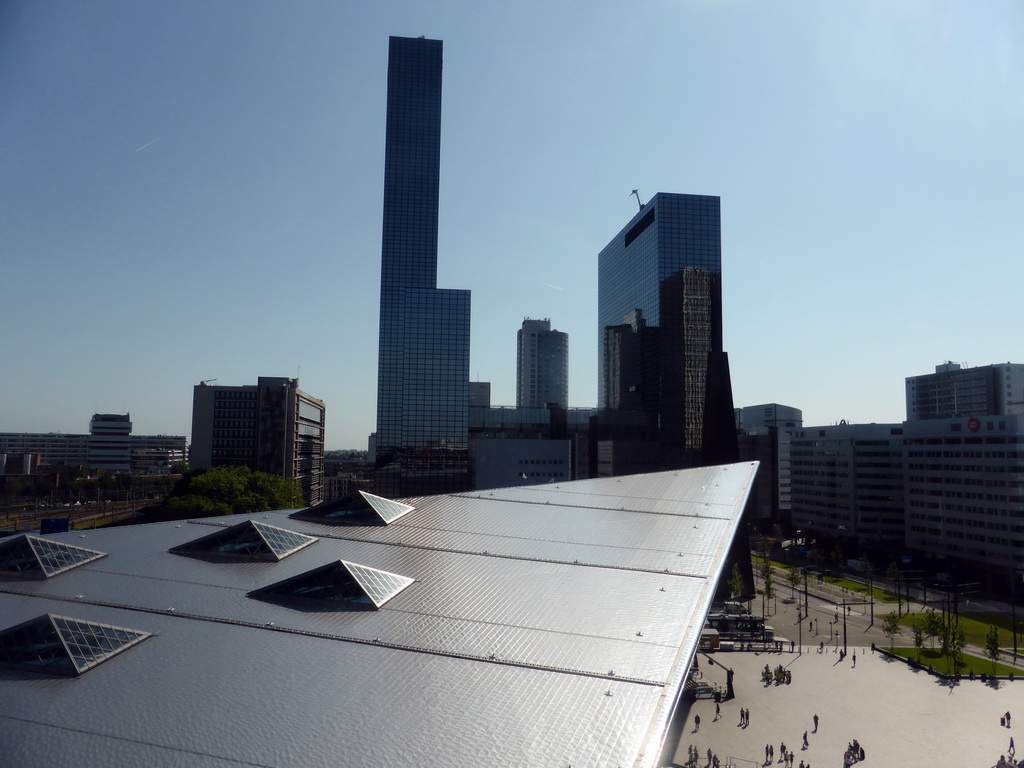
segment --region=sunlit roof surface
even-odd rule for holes
[[[75,680],[0,668],[0,739],[9,762],[23,768],[178,765],[371,768],[411,765],[624,766],[650,768],[661,765],[661,748],[754,475],[755,465],[747,464],[406,499],[416,510],[391,523],[344,525],[292,517],[285,511],[90,531],[89,542],[109,554],[103,561],[45,581],[0,572],[0,630],[49,614],[152,633],[154,637]],[[278,562],[181,556],[170,552],[219,526],[248,519],[319,539]],[[249,599],[250,593],[287,584],[293,594]],[[48,541],[75,545],[76,533],[48,535]]]

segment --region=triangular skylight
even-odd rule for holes
[[[294,599],[315,601],[337,609],[349,608],[378,609],[416,580],[411,578],[362,565],[340,560],[249,593],[251,597],[279,601]]]
[[[24,534],[19,536],[0,541],[0,572],[39,578],[48,578],[81,565],[106,556],[105,553],[33,535]]]
[[[77,676],[149,637],[150,633],[56,615],[47,614],[0,632],[0,666],[62,675]]]
[[[349,525],[378,525],[391,523],[416,508],[412,506],[371,494],[361,490],[343,498],[303,510],[291,516],[321,523]]]
[[[316,538],[260,522],[248,520],[171,549],[172,553],[278,561],[316,542]]]

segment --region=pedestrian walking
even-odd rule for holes
[[[766,744],[765,749],[765,762],[764,764],[766,765],[770,763],[770,745]]]
[[[855,669],[856,665],[856,652],[854,651],[852,655],[852,665]]]
[[[805,750],[807,749],[809,745],[808,740],[808,734],[806,730],[803,734],[803,747],[801,747]]]
[[[1009,746],[1009,750],[1008,750],[1011,757],[1014,757],[1015,753],[1015,746],[1013,737],[1011,735]]]
[[[700,717],[698,713],[696,716],[695,714],[695,725],[694,732],[698,731],[700,726]]]
[[[814,728],[813,732],[816,733],[818,729],[819,718],[817,714],[813,714],[813,720]]]
[[[716,702],[715,709],[715,716],[713,721],[717,721],[720,717],[720,704]]]
[[[1011,724],[1011,716],[1009,711],[1005,712],[1005,717],[1006,727],[1009,728]]]

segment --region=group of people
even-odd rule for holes
[[[766,686],[770,685],[774,682],[775,685],[788,684],[792,682],[792,673],[780,664],[772,671],[767,663],[762,671],[761,681]]]
[[[1018,761],[1015,758],[1015,746],[1014,739],[1011,735],[1009,743],[1008,756],[1002,754],[995,768],[1013,768],[1024,767],[1024,760]],[[1000,725],[1007,728],[1011,728],[1011,713],[1008,711],[1000,717]]]
[[[854,764],[865,759],[865,753],[864,749],[855,738],[848,746],[844,756],[844,768],[848,768]]]
[[[696,768],[700,765],[701,757],[700,749],[693,745],[688,746],[688,756],[686,764],[686,768]],[[705,765],[709,768],[720,768],[721,763],[719,757],[709,747],[707,750],[707,761]]]

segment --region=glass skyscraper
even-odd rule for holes
[[[722,350],[720,203],[718,197],[660,193],[652,198],[599,254],[599,406],[605,414],[595,423],[596,461],[604,463],[598,474],[614,474],[696,466],[706,462],[707,405],[717,394],[709,390],[709,374],[728,376]]]
[[[468,488],[468,408],[470,293],[464,290],[441,290],[436,287],[442,68],[442,40],[391,37],[389,53],[382,247],[376,454],[378,493],[394,497],[444,493]]]

